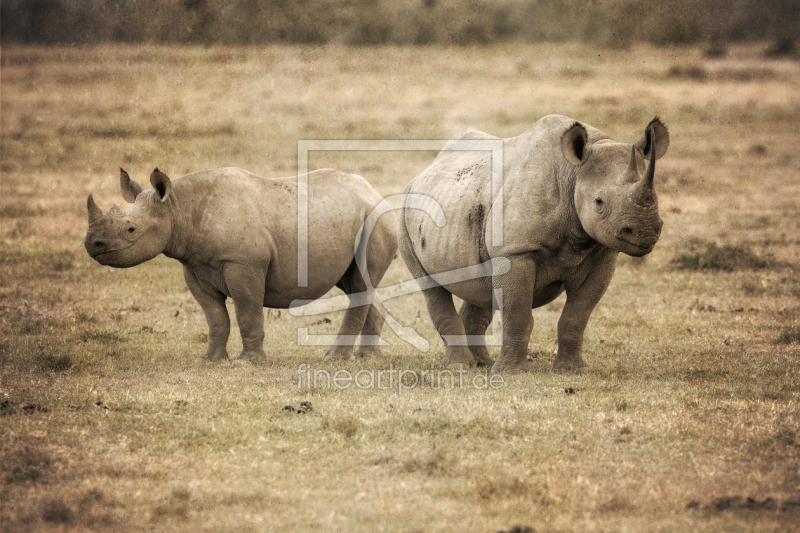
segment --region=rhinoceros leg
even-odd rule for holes
[[[339,359],[348,360],[353,358],[353,348],[356,337],[365,325],[370,305],[355,307],[349,307],[346,311],[335,342],[325,353],[324,360]],[[355,294],[365,292],[367,288],[363,278],[354,260],[348,268],[343,277],[336,285],[349,296]]]
[[[366,254],[366,263],[372,287],[377,287],[396,256],[398,244],[396,222],[394,218],[381,217],[376,224],[369,238],[368,246]],[[365,339],[378,339],[380,335],[385,321],[384,316],[373,304],[369,309],[364,325],[361,331],[362,337],[362,344],[355,354],[360,357],[366,357],[373,356],[380,357],[384,355],[378,344],[368,342],[364,345]]]
[[[427,309],[435,326],[445,343],[445,351],[441,359],[441,365],[446,368],[474,367],[476,362],[466,344],[466,334],[463,323],[456,312],[451,293],[442,287],[423,290]]]
[[[267,358],[263,348],[264,334],[264,301],[266,269],[259,269],[241,264],[225,263],[222,269],[224,280],[233,301],[243,344],[243,350],[236,361],[248,361],[254,363],[261,363],[266,362]]]
[[[589,273],[582,279],[579,275],[580,283],[568,283],[566,288],[567,298],[558,323],[558,352],[552,368],[553,372],[564,372],[575,371],[587,366],[582,357],[582,347],[585,328],[593,310],[602,297],[609,285],[614,272],[617,252],[605,249],[600,256],[588,258],[584,263]]]
[[[527,349],[533,327],[532,306],[533,295],[536,276],[536,264],[531,255],[510,256],[511,266],[510,272],[492,279],[493,289],[502,289],[502,304],[500,309],[502,313],[503,335],[501,352],[492,368],[492,373],[519,373],[531,371],[531,367],[527,360]]]
[[[442,287],[435,287],[422,291],[425,299],[428,312],[438,333],[442,336],[445,343],[445,351],[440,361],[442,366],[453,369],[475,366],[475,360],[467,348],[464,325],[455,310],[451,293]],[[399,241],[399,248],[402,256],[411,274],[417,279],[429,276],[422,266],[414,252],[407,234],[403,235],[405,233],[403,224]]]
[[[362,239],[368,238],[365,261],[366,271],[369,277],[370,285],[369,290],[363,274],[358,267],[358,261],[354,259],[337,286],[349,295],[367,292],[378,286],[396,255],[397,249],[397,241],[395,225],[384,217],[378,220],[369,235],[362,235]],[[373,304],[351,309],[346,312],[335,343],[326,353],[325,359],[349,359],[353,357],[353,346],[356,336],[361,333],[363,342],[355,354],[359,356],[383,356],[382,350],[372,341],[379,338],[384,322],[384,317]],[[372,293],[369,298],[375,298]]]
[[[362,332],[362,339],[367,337],[378,338],[381,332],[385,320],[383,316],[374,306],[370,306]],[[356,357],[380,357],[385,356],[378,345],[372,344],[362,344],[356,352]]]
[[[459,315],[463,323],[466,334],[472,336],[469,348],[478,366],[487,366],[492,365],[494,361],[491,358],[485,344],[484,336],[492,318],[493,313],[492,310],[476,306],[468,302],[464,302],[459,312]]]
[[[230,331],[230,321],[225,302],[225,296],[220,293],[213,295],[206,291],[197,279],[195,275],[188,267],[184,266],[184,275],[188,288],[203,310],[209,329],[209,343],[205,354],[197,359],[200,361],[211,361],[228,360],[226,346]]]

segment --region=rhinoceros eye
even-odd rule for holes
[[[128,237],[133,237],[136,232],[136,226],[132,224],[127,224],[125,227],[125,232]]]
[[[604,206],[604,202],[601,198],[597,198],[593,201],[594,209],[599,212],[603,210]]]

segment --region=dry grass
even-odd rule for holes
[[[0,375],[2,379],[2,522],[5,530],[311,531],[506,531],[695,530],[706,531],[785,530],[800,527],[800,378],[798,374],[800,161],[795,147],[800,113],[800,65],[760,59],[760,47],[732,49],[724,60],[704,60],[697,50],[637,48],[612,53],[575,45],[450,49],[269,47],[265,48],[4,48],[2,56],[2,127],[0,141]],[[536,312],[530,353],[536,373],[506,379],[500,388],[453,387],[401,389],[313,387],[297,382],[300,364],[332,373],[340,368],[320,361],[322,349],[297,346],[297,327],[308,327],[310,333],[334,333],[340,317],[296,317],[270,310],[266,322],[268,366],[195,365],[208,337],[202,313],[185,288],[179,265],[163,257],[131,270],[113,270],[93,263],[83,249],[86,195],[91,190],[102,207],[123,201],[115,186],[120,165],[141,181],[156,165],[172,177],[203,168],[236,165],[263,175],[292,175],[298,139],[441,139],[473,127],[502,136],[515,135],[552,111],[566,114],[600,127],[619,140],[633,141],[655,114],[669,124],[672,143],[657,176],[665,228],[661,242],[646,260],[623,258],[608,293],[593,315],[584,344],[590,371],[576,376],[549,375],[561,299]],[[387,302],[393,315],[431,341],[430,352],[418,352],[387,330],[386,360],[347,362],[344,370],[433,369],[441,349],[419,293]],[[331,166],[363,174],[385,195],[396,193],[432,159],[432,153],[312,153],[311,167]],[[399,259],[390,268],[385,284],[409,278]],[[700,269],[677,268],[687,253]],[[714,252],[731,268],[708,267]],[[283,409],[310,400],[313,409]]]

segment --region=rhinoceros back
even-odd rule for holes
[[[434,274],[477,264],[488,260],[486,237],[487,219],[491,205],[492,151],[452,150],[452,143],[448,143],[429,167],[406,187],[405,193],[418,193],[427,197],[414,208],[408,208],[412,203],[406,198],[403,213],[405,226],[416,255],[425,270],[430,274]],[[498,138],[479,132],[470,132],[456,140]],[[445,215],[445,224],[440,228],[432,215],[439,207]]]
[[[483,263],[493,257],[506,257],[527,251],[549,248],[559,241],[574,217],[570,181],[576,169],[562,155],[560,142],[563,135],[576,121],[567,117],[552,114],[539,120],[532,128],[518,136],[503,141],[502,207],[502,242],[492,242],[494,214],[492,210],[492,151],[460,151],[444,149],[427,169],[409,183],[405,192],[430,196],[428,203],[440,206],[446,217],[446,224],[439,228],[430,215],[419,209],[405,209],[403,216],[408,237],[418,261],[429,275]],[[598,130],[587,126],[590,144],[607,138]],[[471,132],[457,139],[499,139],[485,133]]]

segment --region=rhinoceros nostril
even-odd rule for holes
[[[622,228],[620,231],[620,236],[623,238],[629,238],[633,237],[634,233],[632,229],[627,227],[626,228]]]
[[[99,249],[103,247],[104,247],[105,243],[102,241],[95,241],[93,242],[93,246],[95,249]]]

